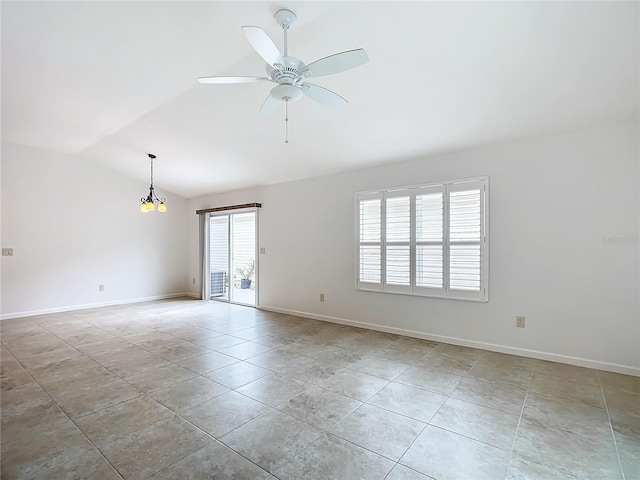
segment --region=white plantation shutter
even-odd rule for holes
[[[382,195],[365,195],[358,199],[359,223],[358,257],[358,283],[370,284],[368,288],[374,288],[375,285],[381,286],[382,272],[382,257],[381,253],[382,237]]]
[[[468,190],[451,192],[449,196],[449,274],[450,280],[449,285],[451,290],[479,291],[481,266],[480,257],[481,224],[480,199],[481,189]]]
[[[487,227],[488,177],[478,179],[454,181],[445,183],[358,194],[358,234],[357,287],[361,289],[468,300],[488,301],[488,242]]]
[[[411,287],[411,257],[410,253],[411,239],[411,198],[406,195],[398,196],[387,195],[385,199],[386,208],[385,225],[386,236],[385,257],[385,283],[390,286],[405,287]]]
[[[442,186],[428,188],[422,188],[416,196],[416,287],[442,290],[444,283],[444,267],[443,263],[444,253],[444,190]]]

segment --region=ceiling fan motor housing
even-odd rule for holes
[[[294,57],[283,56],[284,65],[275,65],[276,69],[267,64],[266,69],[272,80],[279,84],[272,89],[270,95],[279,100],[287,100],[294,101],[298,100],[304,95],[300,85],[304,77],[302,70],[305,65],[302,61]]]

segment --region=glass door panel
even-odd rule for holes
[[[210,291],[210,299],[229,300],[229,218],[228,214],[221,216],[210,216],[210,276],[211,280]]]
[[[256,304],[256,225],[256,216],[255,212],[231,214],[231,251],[233,279],[231,290],[231,301],[243,304],[252,305]]]
[[[255,306],[257,298],[256,231],[256,211],[239,213],[211,215],[209,236],[210,240],[210,299],[217,300],[223,300],[241,304]]]

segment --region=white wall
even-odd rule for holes
[[[260,255],[260,306],[284,311],[301,312],[310,317],[371,324],[385,330],[400,329],[431,338],[572,363],[640,374],[639,179],[638,123],[632,123],[416,160],[301,181],[189,200],[189,278],[198,278],[198,229],[195,209],[249,202],[263,202],[259,220],[260,247],[266,247],[266,255]],[[486,304],[355,291],[354,285],[354,193],[363,190],[477,176],[490,176],[490,301]],[[526,329],[515,328],[515,315],[526,315]],[[603,238],[616,237],[621,244],[604,243]],[[325,293],[326,302],[319,303],[319,293]],[[196,294],[200,287],[189,285]]]
[[[85,305],[108,304],[181,293],[187,289],[186,264],[186,200],[158,189],[167,199],[168,211],[163,214],[152,212],[144,214],[139,211],[139,198],[148,194],[148,184],[121,175],[76,157],[30,148],[2,144],[2,247],[13,247],[14,257],[2,257],[1,288],[2,319],[45,311],[66,310]],[[98,284],[106,285],[103,293],[98,291]]]

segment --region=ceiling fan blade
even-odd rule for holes
[[[309,83],[305,83],[302,87],[304,94],[313,100],[328,107],[339,109],[345,108],[348,104],[348,101],[339,95],[323,87]]]
[[[346,51],[322,58],[306,66],[303,71],[304,76],[315,77],[334,74],[368,63],[369,58],[363,48]]]
[[[260,116],[265,117],[269,116],[277,111],[282,101],[273,97],[270,94],[263,103],[260,112]]]
[[[251,83],[270,80],[266,77],[239,76],[214,76],[212,77],[200,77],[197,79],[199,83],[206,84],[226,84],[247,83]]]
[[[241,26],[242,30],[249,42],[259,55],[270,65],[280,64],[284,66],[284,61],[278,49],[271,39],[261,27],[253,26]]]

